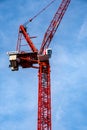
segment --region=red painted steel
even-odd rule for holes
[[[19,53],[20,49],[21,43],[22,34],[30,47],[30,49],[34,52],[38,52],[38,51],[31,40],[31,39],[28,33],[27,32],[26,28],[22,25],[20,25],[18,37],[17,48],[16,49]]]
[[[62,0],[62,1],[57,11],[54,16],[54,17],[49,26],[44,36],[40,50],[40,54],[42,54],[45,48],[46,50],[48,48],[53,37],[62,19],[65,13],[66,9],[67,9],[69,4],[71,0]]]
[[[37,130],[52,130],[51,125],[51,92],[50,77],[50,68],[49,61],[45,61],[47,62],[40,62],[39,64],[38,79],[39,84],[38,85],[38,119]]]
[[[24,34],[20,33],[21,29],[20,31],[20,27],[19,26],[18,38],[17,42],[16,51],[20,52],[21,44],[22,35]]]

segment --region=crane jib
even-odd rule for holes
[[[62,2],[59,7],[52,20],[44,36],[40,50],[40,54],[42,54],[45,48],[46,50],[48,48],[53,37],[62,19],[66,11],[71,0],[62,0]]]

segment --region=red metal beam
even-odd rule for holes
[[[62,19],[66,11],[66,9],[67,9],[69,4],[71,0],[62,0],[62,1],[59,7],[52,20],[44,36],[40,50],[40,54],[42,54],[45,48],[46,50],[48,48],[53,37]]]
[[[38,52],[38,51],[35,46],[27,32],[25,27],[22,25],[20,25],[18,38],[17,49],[16,50],[20,51],[21,42],[22,34],[30,47],[30,49],[34,52]]]
[[[38,89],[38,119],[37,130],[51,130],[51,93],[50,78],[50,68],[49,61],[45,62],[40,62],[39,65],[38,80],[39,80]]]

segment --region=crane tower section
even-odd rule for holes
[[[39,86],[38,91],[38,121],[37,128],[38,126],[37,130],[51,130],[51,95],[50,80],[50,68],[49,61],[46,61],[38,63],[40,64],[39,66],[38,77],[39,81],[38,88]]]

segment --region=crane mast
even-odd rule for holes
[[[51,50],[49,49],[48,48],[55,33],[66,11],[71,0],[62,0],[62,1],[49,26],[44,36],[41,47],[39,51],[38,50],[35,46],[31,39],[31,38],[27,32],[27,31],[25,27],[26,26],[20,25],[19,30],[17,46],[16,52],[9,52],[9,59],[10,63],[9,67],[10,67],[12,71],[15,71],[19,69],[19,65],[20,66],[23,68],[37,68],[38,70],[38,109],[37,126],[37,130],[52,130],[51,113],[51,89],[50,72],[50,66],[49,59],[51,56]],[[31,49],[31,52],[27,52],[23,51],[23,53],[20,49],[21,44],[21,40],[22,36],[23,36]],[[46,52],[44,55],[44,50],[46,50]]]
[[[43,61],[45,62],[40,62],[39,66],[38,77],[39,82],[38,87],[38,119],[37,126],[37,130],[49,130],[53,129],[51,127],[51,95],[50,80],[50,68],[49,61]]]

